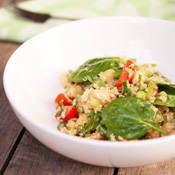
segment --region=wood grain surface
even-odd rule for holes
[[[75,161],[74,161],[56,153],[50,150],[44,146],[42,145],[27,132],[26,132],[19,145],[6,171],[5,170],[5,175],[25,175],[23,174],[32,175],[36,174],[47,175],[52,175],[50,174],[57,175],[89,175],[112,175],[113,173],[113,169],[111,168],[98,167],[89,165]]]
[[[5,164],[6,164],[6,160],[7,160],[11,153],[11,151],[22,129],[22,127],[20,123],[19,123],[8,102],[4,92],[3,85],[3,74],[4,68],[9,57],[12,53],[18,46],[19,45],[7,43],[0,43],[0,170],[2,170],[3,169]]]
[[[175,175],[175,159],[155,164],[138,167],[130,168],[122,168],[118,169],[93,166],[78,162],[67,158],[50,150],[41,144],[26,131],[19,122],[15,116],[9,104],[4,92],[3,85],[3,73],[6,63],[11,55],[16,49],[20,45],[10,43],[0,42],[0,175],[4,174],[7,175],[118,175]],[[11,3],[16,2],[21,0],[0,0],[0,6],[5,6]]]
[[[130,168],[120,168],[118,174],[119,175],[175,175],[175,159],[172,159],[172,160],[160,162],[161,163],[157,163],[149,165],[142,166],[138,167]]]

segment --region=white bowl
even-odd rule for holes
[[[11,57],[6,67],[4,75],[4,85],[7,96],[17,116],[23,125],[29,130],[31,134],[48,147],[55,151],[73,159],[95,165],[114,167],[123,167],[136,166],[156,162],[175,157],[175,136],[169,136],[156,139],[140,141],[120,142],[98,141],[71,136],[61,133],[57,129],[57,122],[54,116],[55,108],[53,102],[56,95],[63,90],[63,89],[58,79],[60,74],[70,69],[74,69],[86,60],[93,57],[116,56],[127,56],[137,58],[138,62],[150,63],[158,63],[159,69],[173,81],[175,80],[174,72],[175,64],[175,23],[166,21],[146,18],[103,17],[101,18],[87,19],[59,26],[45,32],[24,43]]]

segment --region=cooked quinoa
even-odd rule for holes
[[[61,82],[64,87],[64,92],[59,94],[58,95],[55,100],[56,110],[55,116],[58,121],[58,129],[62,132],[71,135],[83,137],[91,139],[117,141],[122,141],[148,139],[161,137],[167,135],[174,134],[175,130],[175,119],[174,115],[175,107],[175,85],[171,84],[169,80],[158,71],[155,64],[147,64],[137,65],[135,59],[125,59],[117,57],[111,57],[109,58],[99,58],[91,59],[84,63],[75,71],[70,71],[61,76]]]

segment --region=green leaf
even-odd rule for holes
[[[124,95],[127,96],[131,96],[132,95],[131,88],[130,88],[128,83],[126,81],[122,83],[124,88]]]
[[[121,73],[121,68],[120,70],[117,66],[117,68],[113,68],[115,72],[114,77],[114,79],[118,79],[119,78]]]
[[[68,77],[68,78],[71,82],[78,83],[89,82],[93,83],[96,78],[97,78],[99,73],[107,70],[112,68],[113,69],[121,69],[121,63],[124,61],[121,58],[111,57],[107,58],[96,58],[89,60],[83,64],[75,71],[70,73]]]
[[[108,131],[107,130],[105,127],[106,126],[100,125],[98,129],[98,131],[106,140],[110,140],[110,136],[112,134]]]
[[[154,103],[156,105],[164,106],[169,107],[175,107],[175,85],[173,84],[158,84],[159,91],[161,91],[158,95],[158,96]],[[162,100],[162,95],[160,94],[166,94],[166,100]]]
[[[155,90],[157,86],[156,85],[154,82],[155,81],[149,81],[146,95],[146,96],[148,100],[149,98],[150,102],[153,95],[154,91],[154,88]]]
[[[165,101],[160,100],[162,99],[157,98],[154,102],[155,105],[157,105],[169,107],[175,107],[175,95],[168,95],[167,93],[167,100]]]
[[[175,85],[173,84],[158,84],[158,87],[160,91],[165,91],[166,93],[171,95],[175,95]]]
[[[94,113],[93,111],[91,112],[90,113],[88,117],[88,120],[83,126],[80,132],[84,135],[91,132],[92,131],[96,130],[97,126],[100,124],[101,118],[101,114],[99,113]]]
[[[161,132],[165,134],[164,130],[155,122],[155,117],[157,110],[157,108],[156,108],[147,101],[142,99],[139,99],[135,97],[122,97],[124,98],[119,98],[115,100],[114,100],[105,107],[102,111],[102,125],[104,125],[109,132],[114,134],[116,138],[120,136],[127,139],[138,139],[144,136],[150,128],[154,129]]]

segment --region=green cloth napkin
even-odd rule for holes
[[[15,14],[9,10],[5,9],[6,8],[1,8],[0,11],[0,40],[7,41],[19,42],[23,42],[35,35],[45,30],[58,24],[61,24],[66,22],[68,21],[63,20],[51,19],[45,22],[44,24],[35,22],[22,17]]]
[[[0,9],[0,40],[6,40],[18,42],[22,42],[43,31],[53,26],[67,22],[71,20],[61,20],[61,18],[74,19],[78,19],[97,16],[144,16],[153,17],[171,20],[175,20],[175,0],[48,0],[50,1],[42,0],[34,0],[22,2],[17,4],[17,7],[29,11],[44,14],[50,14],[53,18],[48,20],[43,23],[38,23],[24,18],[15,14],[11,11],[4,8]]]
[[[118,15],[127,16],[146,16],[162,18],[167,19],[175,19],[175,0],[48,0],[50,1],[42,0],[32,0],[34,1],[23,2],[16,5],[20,8],[34,12],[45,13],[52,15],[50,16],[59,17],[63,17],[79,19],[82,18],[98,16],[114,16]]]

